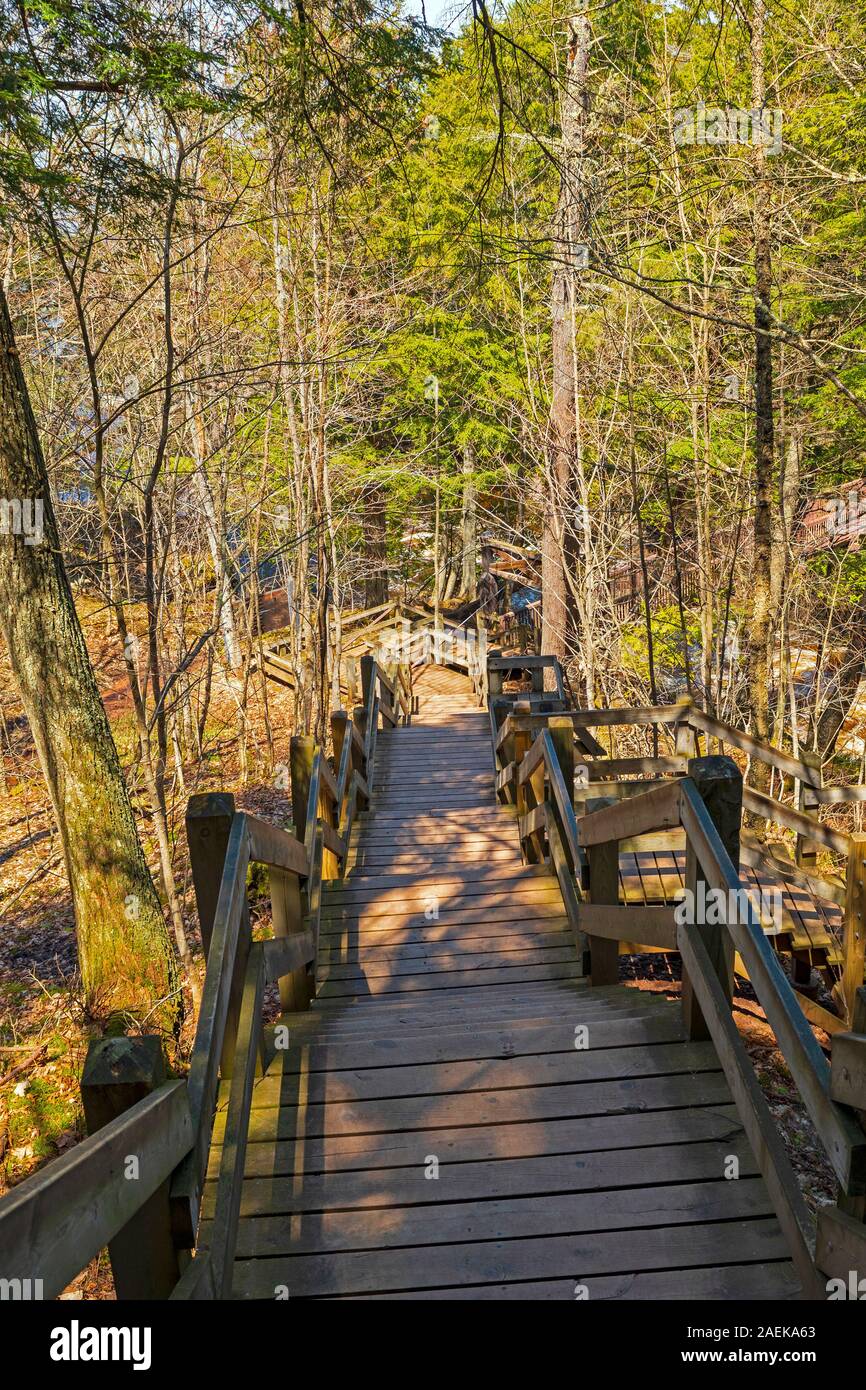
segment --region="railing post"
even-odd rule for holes
[[[570,718],[552,717],[548,721],[548,728],[562,773],[569,799],[573,806],[574,800],[575,754],[574,724]]]
[[[817,844],[801,833],[796,835],[795,860],[799,866],[814,869],[817,859]],[[813,788],[801,779],[798,783],[797,802],[797,809],[818,819],[820,803]],[[806,751],[799,754],[800,761],[817,773],[817,780],[820,785],[822,778],[822,759],[819,753]]]
[[[297,875],[271,867],[269,874],[274,938],[281,938],[304,931],[304,918],[300,883]],[[288,975],[280,978],[278,984],[281,1006],[284,1012],[301,1012],[308,1008],[314,992],[314,983],[304,965]]]
[[[845,1005],[849,1027],[854,1027],[852,1022],[858,999],[858,991],[863,984],[866,967],[866,833],[860,832],[851,835],[848,856],[846,879],[846,894],[843,925],[843,959],[841,989]]]
[[[850,1284],[852,1271],[858,1292],[866,1271],[866,1195],[849,1193],[840,1183],[835,1206],[823,1206],[819,1209],[816,1248],[816,1265],[829,1277],[840,1278]],[[838,1102],[852,1107],[862,1128],[866,1129],[866,989],[861,985],[856,989],[848,1011],[849,1034],[834,1034],[831,1040],[831,1096]]]
[[[191,868],[205,961],[208,953],[232,820],[235,813],[235,799],[229,791],[193,795],[188,801],[186,815],[186,831]]]
[[[233,794],[226,792],[195,794],[189,799],[186,815],[186,830],[205,961],[208,955],[231,826],[236,809]],[[239,939],[240,974],[233,978],[221,1060],[221,1072],[224,1077],[230,1077],[234,1058],[234,1040],[239,1012],[243,967],[249,935],[248,909],[245,903]]]
[[[690,696],[679,697],[676,703],[682,708],[682,718],[677,721],[674,726],[675,738],[675,752],[677,756],[689,759],[697,757],[699,753],[696,734],[687,721],[692,707],[692,700]]]
[[[741,771],[731,758],[715,755],[688,760],[688,775],[694,782],[735,870],[739,871],[740,831],[741,826],[743,784]],[[720,982],[727,1001],[732,1002],[734,947],[725,922],[709,923],[697,921],[703,941]],[[682,987],[682,1004],[688,1036],[693,1040],[710,1038],[710,1033],[688,975],[683,970]],[[685,883],[697,920],[699,904],[706,902],[707,885],[691,843],[687,839]],[[727,908],[721,914],[726,918]]]
[[[316,748],[315,740],[311,737],[293,736],[290,742],[290,768],[294,837],[306,846],[309,840],[315,854],[316,835],[308,836],[308,805]],[[300,883],[295,875],[272,870],[271,875],[272,918],[275,936],[286,936],[302,930],[304,915]],[[289,976],[282,978],[279,985],[281,1004],[285,1011],[302,1011],[308,1008],[314,989],[314,985],[305,967],[300,967]]]
[[[333,764],[335,776],[339,776],[345,739],[348,735],[349,715],[345,710],[340,710],[333,713],[331,717],[331,725],[333,752]],[[354,764],[354,760],[350,752],[350,769]]]
[[[366,705],[361,705],[353,708],[352,715],[352,720],[359,734],[362,743],[366,749],[368,725],[368,713]],[[366,779],[368,772],[365,755],[363,760],[362,773]]]
[[[493,697],[503,694],[504,674],[502,670],[490,670],[489,665],[489,660],[501,657],[502,653],[501,649],[497,648],[492,648],[488,650],[488,697],[491,701]]]
[[[617,840],[587,848],[589,872],[589,896],[592,904],[619,905],[619,844]],[[590,960],[589,970],[590,984],[594,986],[605,986],[618,983],[619,974],[619,941],[587,934]]]
[[[362,656],[360,662],[362,697],[362,703],[365,709],[369,708],[370,700],[370,693],[373,681],[375,662],[374,657],[369,653]]]
[[[315,754],[315,741],[312,737],[293,736],[290,743],[290,765],[292,812],[295,838],[304,844],[306,840],[308,798]]]
[[[518,817],[518,832],[520,817],[524,816],[529,808],[526,786],[520,784],[518,775],[521,763],[531,744],[531,730],[526,730],[515,730],[513,737],[513,750],[515,803]],[[512,715],[516,717],[523,715],[528,715],[531,711],[531,706],[528,701],[515,700],[512,706]]]
[[[92,1135],[155,1090],[166,1081],[161,1039],[151,1036],[104,1038],[90,1042],[80,1088],[88,1135]],[[108,1245],[117,1300],[148,1300],[167,1299],[181,1276],[179,1254],[173,1240],[168,1178],[146,1201]],[[138,1157],[133,1152],[126,1157],[124,1171],[118,1180],[136,1182]]]
[[[564,782],[567,800],[573,809],[574,802],[575,759],[574,728],[571,719],[553,716],[548,719],[547,728]],[[558,822],[558,813],[556,799],[549,794],[548,816],[553,816]],[[560,835],[565,848],[567,845],[567,838],[563,828]],[[576,866],[570,865],[573,872]]]

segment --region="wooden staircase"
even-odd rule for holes
[[[0,1200],[0,1281],[51,1300],[108,1244],[118,1299],[190,1300],[320,1298],[651,1300],[831,1298],[865,1276],[866,1026],[862,922],[866,912],[866,834],[843,836],[802,812],[746,789],[731,757],[695,755],[696,730],[801,776],[809,766],[691,708],[574,709],[556,657],[494,653],[441,632],[432,647],[453,652],[449,669],[366,654],[359,661],[361,704],[332,714],[330,751],[299,733],[291,739],[292,830],[240,810],[226,791],[192,796],[187,808],[187,839],[207,969],[187,1077],[166,1078],[159,1037],[104,1038],[91,1043],[82,1081],[94,1132]],[[769,868],[740,829],[745,804],[846,857],[844,886],[790,865],[777,872],[787,887],[843,907],[846,1022],[837,1017],[829,1062],[780,963],[739,863]],[[731,966],[747,974],[838,1182],[838,1200],[811,1215],[737,1024]],[[619,953],[634,946],[679,953],[682,999],[619,984]],[[672,754],[620,758],[590,732],[623,724],[675,729]],[[729,898],[723,921],[675,912],[664,878]],[[249,867],[264,869],[270,892],[271,934],[252,930]],[[282,1015],[266,1028],[262,1010],[267,988],[278,990]],[[141,1182],[127,1181],[128,1154],[139,1156]],[[630,892],[631,858],[639,864],[641,899]],[[839,789],[809,786],[818,799],[835,800]],[[659,849],[684,860],[662,872]]]
[[[356,825],[346,877],[323,889],[317,998],[311,1010],[282,1017],[289,1037],[254,1087],[233,1282],[235,1297],[560,1298],[775,1298],[796,1296],[799,1284],[712,1043],[687,1041],[679,1004],[626,987],[587,988],[556,880],[544,869],[521,863],[513,810],[495,802],[488,718],[478,711],[465,676],[431,667],[416,684],[420,710],[412,725],[379,734],[370,811]],[[211,1172],[216,1173],[225,1115],[217,1114]],[[213,1210],[213,1181],[205,1195],[204,1218]],[[737,1180],[726,1180],[733,1159],[740,1166]]]

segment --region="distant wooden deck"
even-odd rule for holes
[[[522,864],[513,813],[495,802],[488,718],[477,710],[465,678],[432,667],[416,683],[421,711],[411,726],[379,734],[372,807],[353,833],[350,870],[323,896],[318,993],[312,1011],[284,1016],[290,1039],[255,1085],[234,1274],[234,1296],[242,1298],[568,1299],[768,1299],[797,1297],[798,1280],[712,1043],[687,1041],[679,1004],[623,985],[590,989],[583,978],[557,883],[542,870]],[[678,854],[623,855],[621,887],[628,901],[666,901],[683,880]],[[210,1172],[216,1175],[225,1108],[217,1116]],[[210,1181],[205,1197],[204,1245],[215,1183]],[[727,1180],[731,1158],[739,1162],[739,1180]]]
[[[805,890],[783,882],[764,871],[742,866],[740,872],[744,886],[752,893],[756,905],[762,896],[780,892],[782,901],[782,920],[775,929],[765,928],[766,934],[775,937],[777,946],[796,952],[813,952],[817,963],[838,964],[841,959],[840,941],[842,912],[837,906]],[[620,900],[631,905],[648,905],[674,902],[677,893],[684,887],[685,850],[650,850],[620,853]]]

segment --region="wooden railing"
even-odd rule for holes
[[[840,908],[844,919],[839,951],[842,977],[835,992],[850,1018],[856,988],[862,983],[866,958],[866,932],[851,911],[849,884],[861,854],[858,838],[819,822],[821,805],[863,799],[864,787],[823,787],[818,761],[808,756],[798,758],[697,710],[688,699],[670,706],[558,710],[573,727],[576,753],[575,804],[583,810],[605,799],[624,800],[650,787],[649,779],[684,775],[689,757],[700,751],[700,739],[712,739],[718,752],[731,747],[771,767],[778,776],[794,780],[795,805],[744,786],[742,805],[754,817],[795,832],[795,859],[791,859],[752,830],[742,830],[739,861],[764,872],[795,891],[801,889]],[[514,748],[526,751],[533,736],[551,719],[548,705],[529,705],[514,696],[506,700],[491,700],[491,717],[497,723],[494,739],[499,775],[497,786],[502,800],[517,800],[512,784]],[[660,736],[670,745],[670,751],[653,756],[615,757],[589,731],[622,726],[651,728],[657,748]],[[817,872],[814,853],[818,847],[844,858],[839,872]],[[795,983],[805,985],[810,971],[809,961],[794,957]],[[818,1005],[810,1005],[804,996],[802,1003],[817,1022],[819,1014],[831,1028],[832,1021]]]
[[[372,657],[362,659],[363,702],[350,716],[340,711],[332,717],[333,761],[307,737],[291,740],[292,833],[237,809],[226,792],[192,797],[186,814],[190,860],[207,967],[188,1074],[184,1080],[165,1079],[161,1040],[155,1037],[108,1038],[90,1045],[81,1087],[90,1136],[0,1200],[0,1279],[38,1281],[41,1297],[54,1298],[108,1244],[118,1298],[220,1299],[230,1295],[251,1100],[256,1071],[263,1063],[262,995],[267,984],[277,983],[283,1010],[305,1010],[314,994],[322,882],[342,876],[354,818],[368,804],[378,728],[408,721],[411,711],[411,673],[401,667],[382,671]],[[227,1109],[206,1250],[194,1251],[221,1080]],[[248,869],[257,863],[268,870],[273,937],[259,942],[252,939],[247,897]]]
[[[548,861],[558,880],[577,949],[592,986],[616,984],[621,942],[679,951],[683,969],[683,1006],[688,1036],[713,1041],[808,1298],[825,1298],[828,1278],[849,1279],[851,1270],[866,1274],[866,997],[861,954],[858,979],[853,975],[848,1031],[834,1034],[829,1066],[764,929],[765,923],[739,875],[743,776],[731,757],[694,757],[686,737],[693,725],[683,706],[622,710],[545,710],[517,696],[493,695],[494,673],[491,669],[491,723],[500,800],[514,805],[525,856],[531,862]],[[821,1209],[816,1230],[732,1014],[734,964],[749,977],[839,1182],[838,1204]],[[687,890],[681,906],[620,904],[620,849],[673,830],[685,837]],[[628,723],[673,727],[677,751],[671,756],[620,759],[608,757],[588,731],[593,727]],[[861,935],[866,913],[866,834],[847,837],[846,913]],[[721,919],[710,924],[691,908],[713,892],[721,894]],[[716,721],[693,720],[705,732],[720,737]],[[637,774],[653,780],[636,782],[617,780]]]

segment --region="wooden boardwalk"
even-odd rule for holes
[[[777,945],[790,951],[808,953],[816,964],[840,965],[841,959],[842,912],[836,905],[763,870],[742,866],[740,871],[743,884],[757,907],[763,894],[770,902],[777,892],[781,899],[781,916],[776,926],[765,926],[765,934],[778,938]],[[685,885],[685,868],[686,854],[684,849],[629,851],[620,854],[620,900],[630,905],[674,904],[677,895]]]
[[[411,726],[379,735],[373,805],[356,830],[348,876],[326,892],[322,913],[319,992],[311,1012],[284,1016],[290,1039],[255,1085],[233,1284],[235,1297],[564,1298],[626,1299],[795,1297],[799,1285],[712,1043],[687,1041],[678,1004],[623,986],[590,990],[583,979],[556,882],[544,871],[521,864],[513,815],[494,798],[489,728],[463,677],[432,667],[417,683],[421,710]],[[225,1116],[217,1114],[210,1173],[215,1173]],[[212,1211],[214,1183],[208,1183],[203,1215]],[[725,1180],[732,1158],[739,1163],[739,1179]]]

